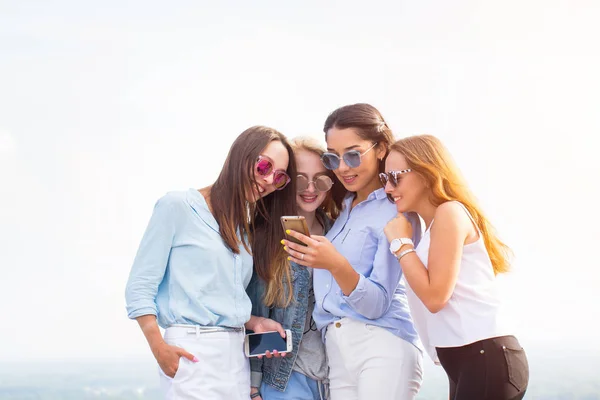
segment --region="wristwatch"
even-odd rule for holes
[[[389,249],[391,253],[396,257],[396,253],[400,250],[403,245],[408,245],[406,244],[413,245],[414,247],[413,241],[409,238],[397,238],[395,239],[391,240]]]

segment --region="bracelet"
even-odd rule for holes
[[[398,254],[397,259],[400,261],[401,258],[407,254],[412,252],[416,252],[414,248],[413,248],[402,251]]]
[[[261,396],[261,395],[260,391],[259,391],[255,393],[250,395],[250,398],[255,398]]]

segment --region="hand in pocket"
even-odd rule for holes
[[[179,367],[179,361],[182,356],[193,362],[197,362],[199,361],[194,355],[179,347],[170,345],[164,342],[153,349],[153,352],[161,370],[170,378],[174,377]]]

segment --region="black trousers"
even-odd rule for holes
[[[523,398],[528,385],[529,377],[529,370],[527,358],[524,350],[514,336],[504,336],[482,340],[465,346],[446,348],[436,348],[439,359],[449,378],[450,384],[450,400],[518,400]]]

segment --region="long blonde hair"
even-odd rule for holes
[[[263,299],[263,303],[268,306],[286,307],[294,300],[293,295],[293,288],[291,282],[291,269],[290,262],[285,259],[279,262],[280,268],[273,268],[273,278],[267,282]],[[307,136],[300,136],[289,141],[294,153],[304,150],[316,154],[320,158],[326,149],[314,138]],[[339,215],[339,211],[329,191],[320,208],[328,218],[335,219]],[[317,217],[320,223],[324,226],[323,214],[317,213]],[[332,172],[328,170],[326,174],[335,182]],[[298,178],[295,176],[291,176],[293,180]]]
[[[427,186],[430,190],[430,202],[437,207],[446,201],[458,201],[465,206],[473,218],[481,233],[494,270],[495,274],[508,272],[510,268],[510,263],[509,259],[511,254],[510,248],[498,238],[493,227],[482,211],[475,197],[468,187],[463,177],[448,151],[438,138],[431,135],[418,135],[404,138],[394,143],[390,151],[395,151],[403,155],[410,169],[420,175],[425,181]]]

